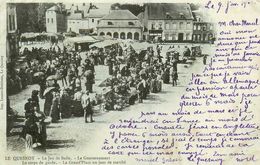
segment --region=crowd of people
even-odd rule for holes
[[[65,47],[62,51],[59,47],[47,49],[34,48],[30,51],[26,48],[22,54],[26,59],[26,66],[17,72],[13,70],[9,69],[9,91],[16,90],[13,86],[18,86],[15,83],[19,82],[19,91],[27,86],[26,85],[35,83],[39,84],[39,90],[33,90],[31,95],[24,107],[26,120],[23,134],[26,140],[26,145],[29,150],[32,149],[34,144],[43,148],[46,144],[46,124],[59,122],[60,119],[75,117],[84,117],[85,123],[93,122],[94,107],[98,106],[102,110],[121,110],[125,107],[132,105],[137,101],[141,104],[145,98],[151,93],[156,93],[162,91],[162,83],[168,84],[171,82],[173,86],[177,86],[178,74],[178,67],[180,52],[176,51],[168,52],[164,61],[161,53],[162,49],[159,45],[155,48],[151,46],[144,50],[137,52],[133,47],[119,44],[115,44],[108,47],[102,48],[94,48],[88,52],[74,51],[68,51]],[[96,92],[92,89],[95,82],[95,65],[107,65],[109,77],[98,86],[104,87],[103,92],[94,94],[94,96],[89,94]],[[40,107],[39,99],[44,99],[44,108]],[[188,47],[185,56],[191,56]],[[81,57],[86,56],[85,60]],[[173,49],[174,46],[169,48]]]

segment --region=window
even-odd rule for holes
[[[134,33],[134,38],[135,40],[139,40],[139,33],[137,32]]]
[[[12,17],[13,30],[15,30],[15,18],[13,14]]]
[[[169,40],[169,34],[165,34],[165,39],[166,41]]]
[[[180,13],[180,18],[182,19],[186,18],[185,17],[183,13]]]
[[[51,23],[53,23],[53,18],[51,18]]]
[[[123,32],[121,32],[120,37],[121,39],[125,39],[125,33]]]
[[[94,23],[94,19],[92,19],[92,23]]]
[[[9,15],[9,30],[12,30],[12,24],[11,15]]]
[[[113,33],[113,38],[118,38],[118,33],[116,32]]]
[[[201,41],[201,36],[202,35],[198,34],[198,41]]]
[[[159,23],[159,29],[162,30],[162,23]]]
[[[177,40],[176,37],[178,36],[175,34],[172,35],[172,40]]]
[[[134,23],[132,22],[128,22],[128,25],[134,25]]]
[[[213,36],[211,33],[209,34],[208,35],[208,40],[212,40]]]
[[[186,35],[186,40],[191,40],[191,36],[188,32]]]
[[[179,29],[183,29],[183,22],[180,22],[179,25]]]
[[[201,26],[199,24],[197,27],[197,30],[201,30]]]
[[[175,23],[171,24],[173,25],[173,29],[177,29],[177,24]]]
[[[193,30],[197,30],[197,25],[193,25]]]
[[[166,30],[171,29],[169,27],[169,23],[166,23],[165,28]]]
[[[151,29],[154,30],[155,28],[155,23],[152,23],[151,25]]]
[[[132,34],[133,33],[129,32],[127,34],[127,39],[132,39]]]
[[[108,25],[113,25],[113,23],[112,22],[108,22],[107,21]]]
[[[106,33],[102,32],[101,31],[100,36],[104,36],[105,34]]]
[[[186,25],[187,29],[189,29],[191,28],[191,22],[187,22],[187,27]]]
[[[206,31],[207,27],[205,24],[203,27],[203,31]]]

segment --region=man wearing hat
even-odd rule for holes
[[[24,106],[25,114],[25,118],[27,118],[33,113],[34,113],[33,109],[33,105],[32,100],[33,102],[32,98],[29,98],[25,104]]]

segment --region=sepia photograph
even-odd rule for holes
[[[260,100],[259,61],[259,1],[220,1],[203,1],[199,3],[182,3],[178,1],[171,3],[125,2],[101,3],[89,2],[83,3],[70,1],[59,3],[6,3],[6,41],[6,96],[6,140],[7,150],[4,164],[38,165],[83,164],[91,164],[102,165],[106,164],[149,165],[175,164],[202,165],[259,164],[259,119],[260,115],[258,105]]]
[[[176,90],[187,85],[191,71],[197,68],[201,68],[208,63],[208,57],[214,43],[216,34],[214,24],[205,14],[198,4],[178,3],[145,3],[141,4],[99,3],[7,3],[7,140],[8,150],[23,152],[39,152],[56,154],[63,150],[69,150],[84,142],[95,143],[95,137],[80,136],[78,131],[83,131],[94,135],[100,126],[105,127],[110,122],[118,120],[121,116],[130,113],[135,113],[139,115],[136,110],[138,104],[151,105],[175,94],[172,89]],[[161,94],[167,92],[167,95]]]

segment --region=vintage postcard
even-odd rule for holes
[[[0,133],[1,144],[0,165],[6,165],[165,165],[260,165],[260,127],[260,69],[260,1],[253,0],[153,1],[68,1],[13,1],[1,2],[1,75],[0,114],[2,119]]]

